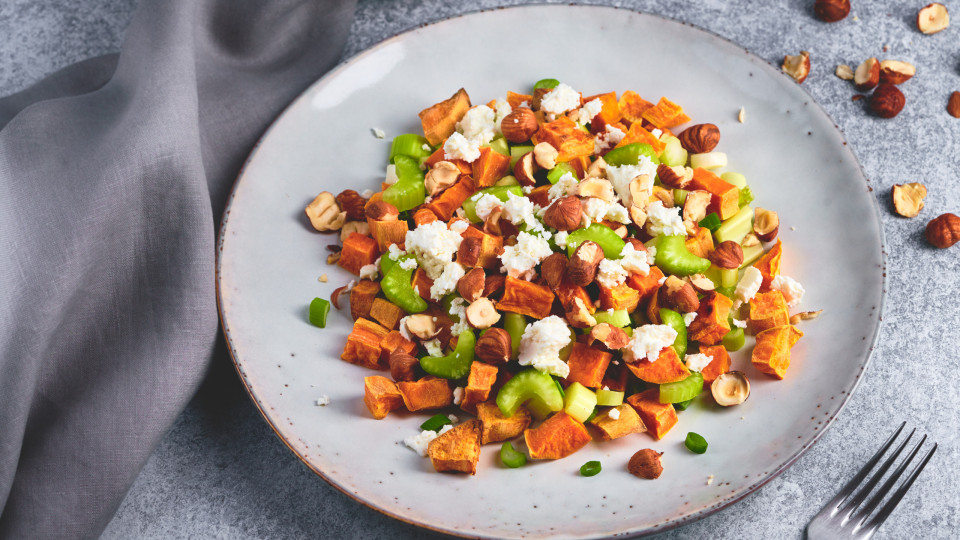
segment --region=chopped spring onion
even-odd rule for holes
[[[718,229],[722,223],[717,213],[713,212],[706,216],[706,217],[699,221],[700,226],[708,229],[712,232]]]
[[[601,472],[601,461],[589,461],[580,467],[580,475],[587,477],[591,477],[596,475]]]
[[[749,204],[754,200],[754,196],[749,186],[743,186],[739,191],[739,206],[743,207]]]
[[[689,376],[682,380],[677,382],[661,384],[659,394],[659,401],[662,403],[677,403],[687,401],[696,397],[703,390],[703,378],[701,374],[697,372],[692,372]]]
[[[438,414],[433,416],[421,424],[420,429],[426,431],[439,431],[444,425],[453,424],[449,417],[443,414]]]
[[[703,454],[706,452],[708,445],[707,441],[700,435],[693,432],[688,432],[684,445],[692,452],[699,454]]]
[[[325,328],[327,316],[330,309],[330,302],[322,298],[317,297],[312,300],[309,306],[309,322],[314,325],[321,328]]]

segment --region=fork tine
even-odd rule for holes
[[[896,507],[937,450],[938,445],[935,443],[928,453],[924,457],[914,468],[906,480],[897,490],[880,510],[867,524],[865,528],[870,529],[874,529],[878,527],[883,523]]]
[[[844,524],[853,514],[886,472],[893,464],[912,437],[915,434],[916,428],[914,428],[903,441],[899,444],[891,455],[885,459],[873,473],[871,477],[863,486],[858,488],[858,493],[848,501],[845,501],[837,511],[844,512],[843,520]],[[872,470],[875,463],[870,465]]]
[[[820,514],[832,515],[839,510],[839,506],[846,500],[869,473],[873,467],[904,429],[906,422],[904,421],[895,432],[883,445],[877,452],[839,492],[837,495],[826,504]]]
[[[927,437],[925,434],[919,442],[880,488],[875,493],[868,502],[863,505],[856,513],[855,515],[851,515],[851,519],[857,521],[859,525],[866,521],[870,514],[878,507],[880,503],[896,483],[919,452]]]

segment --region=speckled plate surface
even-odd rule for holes
[[[743,498],[790,465],[834,420],[865,370],[879,325],[884,282],[883,240],[875,200],[855,158],[832,121],[799,86],[764,61],[710,33],[659,17],[603,7],[529,6],[473,14],[429,25],[389,39],[340,66],[307,90],[273,125],[249,160],[232,194],[219,237],[218,286],[222,321],[237,368],[253,399],[280,438],[313,470],[348,496],[394,517],[432,529],[467,536],[580,538],[657,532],[701,517]],[[350,323],[348,311],[332,313],[326,330],[307,324],[305,307],[314,296],[325,297],[353,277],[324,261],[333,238],[311,231],[302,209],[319,191],[378,189],[393,135],[419,130],[417,112],[465,86],[476,104],[525,88],[542,77],[555,77],[588,94],[631,89],[654,101],[663,95],[679,102],[696,121],[718,124],[731,169],[747,175],[758,205],[780,211],[784,271],[807,286],[803,309],[824,309],[822,318],[801,325],[806,335],[795,348],[787,380],[775,382],[749,366],[749,346],[734,356],[734,367],[750,374],[754,393],[744,405],[723,410],[702,399],[680,415],[680,424],[661,442],[642,434],[607,443],[593,443],[570,458],[509,470],[498,466],[498,446],[485,446],[477,476],[442,475],[399,441],[418,431],[423,415],[392,415],[382,422],[371,419],[363,404],[362,378],[370,372],[338,360]],[[664,474],[656,481],[638,480],[625,471],[631,453],[647,446],[664,452]],[[682,448],[687,431],[700,433],[711,443],[706,455],[695,455]],[[579,465],[594,458],[603,462],[604,472],[590,479],[578,476]],[[324,393],[332,399],[326,408],[313,404]],[[374,126],[388,133],[382,141],[371,135]],[[746,124],[736,121],[740,107],[746,107]]]

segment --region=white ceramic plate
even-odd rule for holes
[[[790,465],[835,418],[865,370],[879,327],[884,278],[883,242],[876,204],[856,160],[835,125],[799,86],[762,60],[713,34],[659,17],[602,7],[529,6],[479,13],[439,22],[389,39],[332,71],[298,98],[274,124],[250,158],[234,190],[221,228],[218,279],[222,321],[236,365],[255,402],[280,438],[314,471],[353,499],[399,519],[452,534],[499,537],[588,537],[656,532],[694,520],[744,497]],[[658,443],[645,434],[587,447],[569,458],[509,470],[498,466],[498,446],[485,446],[477,476],[442,475],[399,441],[417,431],[424,415],[392,415],[381,422],[371,419],[362,402],[362,378],[372,373],[337,359],[351,324],[348,311],[332,313],[325,331],[308,325],[305,311],[312,297],[325,297],[353,277],[324,261],[334,237],[313,233],[303,216],[303,207],[320,191],[379,189],[392,135],[420,131],[417,112],[465,87],[476,104],[525,89],[544,76],[557,78],[588,94],[631,89],[654,101],[663,95],[681,104],[696,121],[718,124],[731,169],[746,174],[759,206],[779,210],[784,244],[783,270],[807,286],[803,309],[824,309],[821,319],[801,325],[807,336],[796,345],[786,381],[774,381],[749,367],[749,348],[734,355],[734,366],[750,374],[754,393],[743,406],[721,410],[702,401],[680,415],[680,424]],[[664,452],[664,475],[656,481],[639,480],[626,472],[628,457],[645,446]],[[701,433],[711,444],[706,455],[694,455],[682,447],[687,431]],[[590,479],[578,476],[579,465],[593,459],[603,462],[604,472]],[[379,141],[370,133],[373,126],[385,130],[387,138]],[[326,408],[313,405],[323,393],[332,399]],[[735,120],[741,105],[748,111],[745,125]]]

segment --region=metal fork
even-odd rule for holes
[[[807,538],[811,540],[856,539],[869,539],[892,512],[924,468],[937,449],[936,442],[912,469],[904,481],[881,507],[880,505],[917,455],[927,438],[926,434],[865,504],[864,500],[868,497],[885,474],[895,462],[916,431],[912,430],[891,455],[878,466],[880,460],[905,428],[905,421],[867,463],[811,521],[807,527]],[[864,483],[867,476],[875,470],[874,474]]]

